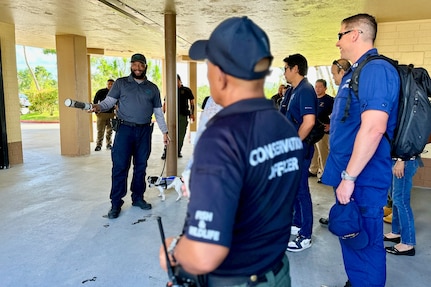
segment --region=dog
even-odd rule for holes
[[[149,187],[157,187],[159,191],[159,196],[163,202],[165,200],[165,196],[164,191],[168,189],[174,188],[178,195],[176,201],[178,201],[181,199],[182,195],[181,186],[182,188],[183,183],[180,177],[174,176],[167,177],[152,176],[148,176],[147,181],[149,185]]]

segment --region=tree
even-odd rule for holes
[[[52,74],[48,72],[45,68],[41,66],[37,66],[34,71],[29,69],[18,71],[18,77],[19,91],[27,95],[31,104],[30,110],[34,112],[40,112],[38,113],[48,112],[53,116],[54,111],[58,109],[58,96],[57,81],[53,78]]]

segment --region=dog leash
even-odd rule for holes
[[[166,161],[167,155],[166,157],[167,153],[166,155],[167,151],[167,145],[165,145],[164,148],[164,156],[165,154],[163,166],[160,176],[161,178],[163,175],[163,173],[166,165]]]

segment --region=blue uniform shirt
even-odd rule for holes
[[[289,94],[285,95],[290,99],[287,108],[286,117],[293,123],[297,130],[298,130],[303,121],[303,116],[308,114],[312,114],[317,115],[317,108],[318,104],[317,100],[317,96],[313,87],[308,81],[305,77],[295,88],[288,90]]]
[[[230,251],[226,259],[212,274],[231,276],[248,276],[266,271],[284,255],[289,240],[293,206],[302,164],[302,144],[294,128],[281,113],[276,110],[270,100],[262,99],[251,99],[241,101],[226,107],[215,115],[208,123],[197,144],[194,153],[194,162],[191,170],[190,183],[191,194],[184,231],[188,238],[196,241],[207,242],[228,247]]]
[[[117,116],[123,120],[139,124],[145,124],[150,123],[153,112],[153,108],[161,108],[161,102],[159,88],[153,83],[145,79],[141,84],[135,81],[132,75],[127,76],[129,77],[124,77],[117,79],[114,83],[107,96],[118,99],[118,107]]]
[[[371,49],[358,60],[344,76],[341,82],[338,93],[335,99],[333,111],[331,116],[330,145],[331,150],[326,163],[325,171],[322,178],[323,183],[336,187],[341,181],[341,172],[345,170],[352,154],[354,142],[361,123],[361,114],[368,110],[377,110],[386,112],[389,116],[386,132],[392,139],[397,119],[399,86],[400,84],[399,76],[395,68],[388,62],[384,60],[373,60],[363,67],[359,80],[359,100],[348,86],[355,68],[369,55],[377,54],[377,49]],[[355,183],[357,187],[361,187],[371,186],[382,189],[388,189],[391,183],[392,175],[391,165],[390,146],[389,141],[383,137],[375,153],[358,177]],[[351,100],[349,115],[344,122],[341,122],[349,94],[350,92]]]

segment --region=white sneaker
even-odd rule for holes
[[[299,230],[302,228],[292,225],[291,228],[291,235],[293,235],[297,236],[299,232]]]
[[[287,251],[295,252],[299,252],[304,250],[310,248],[312,244],[312,242],[311,238],[305,238],[304,236],[298,235],[295,239],[295,240],[288,243]]]

